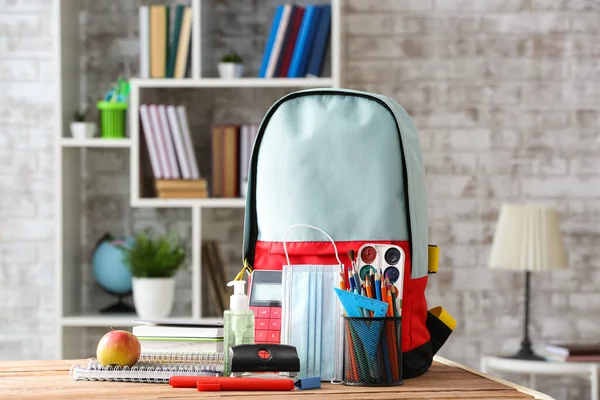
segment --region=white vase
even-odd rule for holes
[[[141,319],[150,320],[162,319],[166,318],[170,315],[174,301],[175,285],[175,278],[140,278],[134,277],[132,281],[133,287],[133,299],[136,312]]]
[[[70,127],[71,133],[73,138],[80,139],[85,139],[94,137],[96,128],[95,124],[87,122],[71,122]]]
[[[239,78],[242,76],[244,68],[243,64],[231,63],[219,63],[218,68],[219,74],[222,79],[234,79]]]

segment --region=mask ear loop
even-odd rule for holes
[[[331,242],[333,246],[335,253],[336,259],[339,263],[339,267],[343,265],[340,259],[337,247],[334,241],[329,234],[328,234],[323,230],[317,227],[311,225],[305,224],[298,224],[293,226],[288,229],[284,236],[283,243],[285,255],[286,257],[287,265],[291,267],[289,256],[287,249],[287,237],[290,232],[294,229],[298,227],[306,227],[317,230],[325,235]],[[344,381],[336,381],[335,378],[330,381],[331,384],[342,384]]]
[[[339,257],[337,246],[329,234],[328,234],[323,230],[317,227],[311,225],[305,224],[298,224],[293,226],[288,229],[284,236],[283,243],[286,259],[288,266],[291,266],[289,257],[287,249],[287,237],[290,232],[294,229],[298,227],[306,227],[317,230],[325,235],[331,242],[333,246],[335,253],[336,258],[340,266],[343,265]]]

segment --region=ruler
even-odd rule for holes
[[[338,297],[346,312],[347,316],[352,317],[364,317],[360,309],[365,309],[373,312],[375,317],[385,317],[388,309],[388,303],[360,295],[347,291],[342,290],[338,288],[334,288]]]

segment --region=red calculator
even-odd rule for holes
[[[282,272],[271,270],[254,270],[251,277],[251,282],[249,298],[249,308],[255,313],[255,343],[280,343],[282,302]]]

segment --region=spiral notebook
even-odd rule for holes
[[[70,374],[75,381],[105,381],[151,383],[168,383],[171,376],[219,376],[223,369],[223,353],[173,353],[169,354],[151,353],[142,355],[137,364],[132,367],[104,367],[94,359],[90,359],[85,367],[74,363],[70,370]]]

